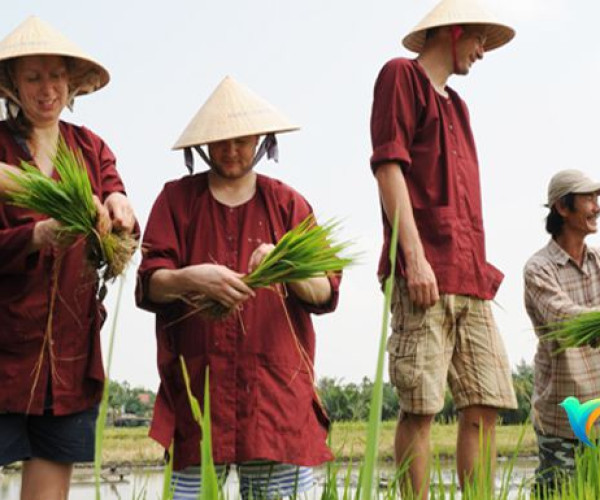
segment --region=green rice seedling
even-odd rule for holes
[[[511,488],[510,484],[519,452],[522,448],[523,439],[524,439],[529,422],[521,426],[521,431],[517,440],[514,451],[508,460],[506,465],[503,470],[498,497],[502,499],[507,499]],[[523,480],[519,486],[518,495],[516,496],[520,497],[525,486],[525,482]]]
[[[542,340],[547,341],[555,341],[558,345],[556,353],[563,352],[569,348],[581,347],[587,345],[594,345],[600,340],[600,311],[592,311],[568,318],[563,321],[550,325],[546,328],[550,331],[542,336]]]
[[[100,476],[102,464],[102,458],[103,440],[106,423],[106,419],[108,408],[110,372],[112,361],[113,349],[117,323],[125,280],[123,275],[120,280],[109,340],[108,354],[106,366],[106,372],[102,397],[96,422],[95,435],[95,447],[94,468],[95,484],[96,500],[100,500]]]
[[[204,400],[204,414],[202,411],[199,403],[196,397],[192,393],[190,380],[184,358],[180,355],[180,361],[185,385],[191,409],[194,419],[198,424],[201,430],[202,435],[200,445],[201,467],[201,487],[199,496],[199,500],[218,500],[222,495],[222,488],[219,482],[213,460],[210,413],[209,376],[209,368],[206,369]]]
[[[8,201],[17,206],[26,208],[54,219],[61,223],[60,234],[66,243],[82,237],[88,246],[89,260],[94,268],[101,270],[101,276],[105,282],[113,279],[124,271],[137,245],[136,239],[131,235],[124,233],[107,232],[102,235],[96,228],[97,211],[93,199],[93,193],[84,160],[81,151],[72,151],[61,137],[53,163],[54,167],[59,177],[58,181],[44,174],[37,168],[25,162],[20,163],[22,171],[19,175],[12,173],[7,174],[18,189],[7,193]]]
[[[161,500],[172,500],[174,492],[174,485],[171,484],[172,479],[173,463],[173,443],[170,444],[168,455],[168,461],[163,472],[163,488],[162,493]]]
[[[398,213],[395,213],[390,248],[391,271],[385,283],[385,292],[383,318],[379,343],[377,367],[373,386],[367,434],[367,439],[364,462],[362,469],[363,473],[361,490],[362,494],[362,500],[371,500],[374,495],[374,485],[377,461],[383,397],[383,371],[391,298],[394,284],[398,229]]]
[[[349,242],[337,243],[333,241],[333,234],[340,224],[333,221],[329,221],[322,225],[317,225],[312,214],[294,228],[286,233],[275,246],[272,250],[253,271],[241,279],[252,289],[273,287],[278,284],[300,281],[319,276],[324,276],[328,273],[340,271],[355,261],[355,257],[340,257],[338,254],[349,246]],[[186,301],[192,308],[192,313],[201,312],[216,318],[220,318],[232,312],[232,310],[202,294],[189,297]]]
[[[342,500],[350,500],[350,496],[351,490],[350,490],[352,470],[352,460],[350,460],[347,465],[342,494]]]
[[[133,486],[132,496],[132,500],[147,500],[148,492],[148,478],[147,474],[145,478],[142,482],[141,486],[138,485],[136,480]]]
[[[325,482],[322,491],[321,500],[339,500],[339,497],[337,487],[337,479],[339,468],[339,464],[335,461],[331,461],[326,464]],[[332,441],[332,434],[330,429],[327,440],[327,444],[331,449]]]

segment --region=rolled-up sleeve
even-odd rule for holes
[[[167,192],[163,190],[156,200],[151,211],[145,231],[142,244],[142,261],[138,271],[138,277],[136,291],[136,300],[138,307],[154,312],[165,309],[166,305],[152,302],[148,297],[148,287],[151,276],[157,269],[177,269],[182,267],[181,252],[177,231],[178,225],[171,206]]]
[[[407,70],[406,60],[394,59],[386,64],[379,74],[375,84],[371,118],[371,138],[373,151],[370,161],[373,173],[381,163],[391,161],[400,163],[405,168],[410,168],[411,163],[410,148],[416,128],[416,119],[417,113],[415,91],[411,76]]]

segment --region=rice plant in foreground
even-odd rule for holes
[[[543,334],[541,338],[546,341],[554,341],[558,343],[557,353],[563,352],[569,348],[581,347],[587,345],[595,345],[600,339],[600,311],[591,311],[566,319],[563,321],[548,326],[548,333]]]
[[[249,287],[254,289],[268,287],[278,284],[300,281],[319,276],[323,276],[331,272],[338,272],[354,262],[354,257],[340,257],[338,254],[349,246],[349,242],[337,243],[333,242],[333,233],[340,224],[330,221],[322,225],[317,225],[312,214],[294,228],[286,233],[275,246],[272,250],[253,271],[242,278]],[[226,306],[201,294],[184,299],[192,306],[193,312],[202,312],[213,317],[222,317],[231,312]]]
[[[82,236],[88,246],[88,255],[93,267],[101,270],[102,278],[107,281],[121,274],[127,265],[137,245],[135,238],[128,234],[112,232],[100,233],[96,228],[97,210],[94,204],[92,188],[81,152],[71,150],[61,137],[53,163],[54,167],[59,177],[58,181],[44,174],[37,168],[25,162],[20,163],[22,171],[18,174],[6,173],[18,189],[7,192],[7,197],[10,203],[53,218],[61,224],[60,235],[67,243]]]
[[[211,415],[210,410],[209,379],[209,366],[206,367],[205,376],[204,401],[204,412],[200,407],[199,402],[192,392],[190,379],[184,359],[181,354],[179,357],[184,382],[192,414],[201,431],[200,449],[201,463],[201,485],[198,500],[219,500],[223,495],[223,489],[218,479],[213,459],[212,448]]]
[[[124,276],[121,276],[109,340],[108,357],[106,367],[106,373],[103,390],[102,397],[96,422],[95,435],[95,449],[94,468],[95,484],[96,500],[100,500],[100,484],[101,480],[100,476],[102,464],[102,454],[104,433],[106,422],[108,407],[110,376],[110,370],[112,363],[113,348],[118,318],[124,285],[125,281]]]
[[[385,360],[385,353],[388,325],[395,274],[399,214],[396,212],[393,224],[389,256],[391,267],[390,273],[385,283],[384,306],[378,353],[378,359],[370,407],[364,463],[362,467],[363,477],[361,492],[363,500],[371,500],[375,495],[374,488],[381,422],[381,418],[383,395],[383,368]]]

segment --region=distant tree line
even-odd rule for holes
[[[360,383],[347,383],[335,378],[323,377],[318,382],[318,392],[330,418],[334,421],[359,421],[368,419],[373,382],[365,376]],[[127,381],[121,383],[111,380],[109,387],[109,407],[112,418],[117,418],[125,414],[132,414],[141,417],[150,417],[156,396],[153,392],[141,387],[131,387]],[[515,410],[500,411],[500,416],[504,424],[516,424],[526,422],[530,414],[533,385],[533,367],[522,360],[513,370],[512,377],[519,407]],[[383,388],[382,420],[396,420],[398,413],[398,398],[395,390],[389,382],[385,382]],[[450,391],[446,390],[444,408],[436,417],[436,422],[447,423],[456,420],[457,412]]]
[[[318,381],[318,389],[321,400],[328,412],[330,418],[334,421],[359,421],[368,419],[369,407],[373,386],[373,382],[366,377],[359,383],[344,383],[339,379],[324,377]],[[533,367],[522,361],[513,370],[512,377],[518,403],[518,409],[501,411],[500,416],[504,424],[516,424],[526,422],[529,417],[531,406],[531,398],[533,387]],[[389,382],[385,382],[383,388],[382,420],[396,420],[398,413],[398,398],[395,390]],[[447,423],[456,420],[458,415],[450,391],[446,390],[444,407],[436,417],[436,422]]]

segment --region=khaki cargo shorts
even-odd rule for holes
[[[417,307],[410,301],[405,279],[396,279],[392,301],[392,334],[388,340],[389,366],[390,378],[399,395],[400,407],[403,412],[426,415],[436,414],[443,409],[445,388],[447,379],[457,409],[475,405],[512,409],[517,407],[508,358],[491,312],[489,301],[461,295],[442,294],[435,305],[427,309]]]

